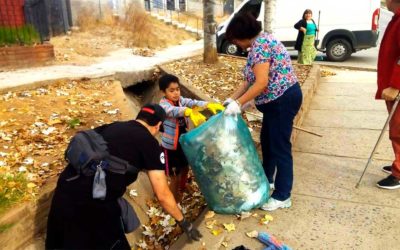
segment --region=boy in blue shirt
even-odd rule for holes
[[[179,136],[186,132],[188,128],[188,117],[196,127],[207,120],[198,110],[207,108],[214,114],[225,109],[220,103],[213,103],[182,97],[180,91],[180,83],[178,77],[170,74],[165,74],[159,80],[159,87],[165,96],[160,101],[160,106],[162,106],[167,115],[166,119],[163,124],[164,131],[161,136],[162,142],[162,146],[164,151],[166,162],[166,172],[169,177],[170,175],[170,188],[174,195],[178,203],[182,197],[182,193],[186,186],[188,171],[188,162],[179,142]]]

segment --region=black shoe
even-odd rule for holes
[[[394,176],[393,175],[389,175],[388,177],[382,180],[377,183],[377,186],[384,189],[395,189],[400,188],[400,179],[398,179]]]
[[[382,171],[389,174],[392,174],[392,166],[384,166],[383,168],[382,166]]]

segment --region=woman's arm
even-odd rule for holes
[[[297,22],[294,26],[294,28],[299,30],[302,26],[303,28],[302,24],[303,20],[301,20]]]
[[[240,97],[247,91],[248,87],[248,83],[245,81],[243,81],[243,82],[236,91],[232,94],[230,98],[234,100]]]
[[[294,26],[295,29],[297,29],[302,32],[306,32],[306,30],[304,26],[304,20],[301,20],[297,22]]]
[[[241,96],[237,100],[241,105],[246,103],[253,99],[264,91],[267,87],[268,82],[269,78],[269,73],[270,63],[268,62],[264,62],[266,63],[257,64],[253,67],[253,71],[255,75],[255,83]]]

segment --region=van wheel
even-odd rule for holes
[[[352,52],[352,47],[350,43],[347,40],[343,39],[334,39],[328,43],[326,53],[329,61],[340,62],[342,62],[346,60],[351,56]]]
[[[223,44],[222,48],[222,52],[229,55],[233,55],[237,56],[241,54],[241,50],[236,45],[229,42],[230,41],[225,41]]]

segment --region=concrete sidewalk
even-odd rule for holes
[[[245,233],[253,230],[269,232],[294,249],[400,249],[400,190],[389,191],[376,188],[375,183],[388,175],[379,170],[383,164],[390,164],[393,155],[387,133],[381,144],[374,160],[367,172],[359,189],[354,188],[359,178],[387,117],[387,113],[383,101],[374,101],[376,86],[376,73],[364,71],[346,71],[334,70],[338,75],[330,77],[322,78],[307,115],[303,123],[303,127],[323,135],[322,138],[299,132],[294,148],[295,180],[292,198],[293,208],[269,212],[275,219],[267,225],[259,225],[260,217],[267,213],[261,210],[252,210],[260,216],[239,221],[232,215],[217,215],[212,219],[199,219],[197,223],[204,237],[200,243],[187,244],[185,235],[170,249],[199,249],[203,245],[204,249],[230,249],[242,245],[252,250],[263,249],[263,245],[255,239],[248,238]],[[205,225],[205,221],[216,219],[220,224],[233,222],[236,226],[236,231],[229,233],[225,232],[217,236],[212,235]],[[227,248],[221,246],[222,241],[229,243]]]
[[[24,87],[25,85],[48,81],[63,79],[95,78],[111,76],[118,74],[127,74],[129,79],[122,80],[123,87],[144,80],[148,80],[149,74],[151,77],[151,71],[157,65],[183,58],[201,54],[203,49],[203,40],[198,41],[185,43],[181,45],[170,47],[162,51],[157,52],[154,57],[145,57],[132,54],[132,49],[123,49],[112,52],[108,57],[101,58],[99,62],[88,66],[59,65],[55,66],[39,67],[10,71],[0,72],[0,92],[19,87]]]

